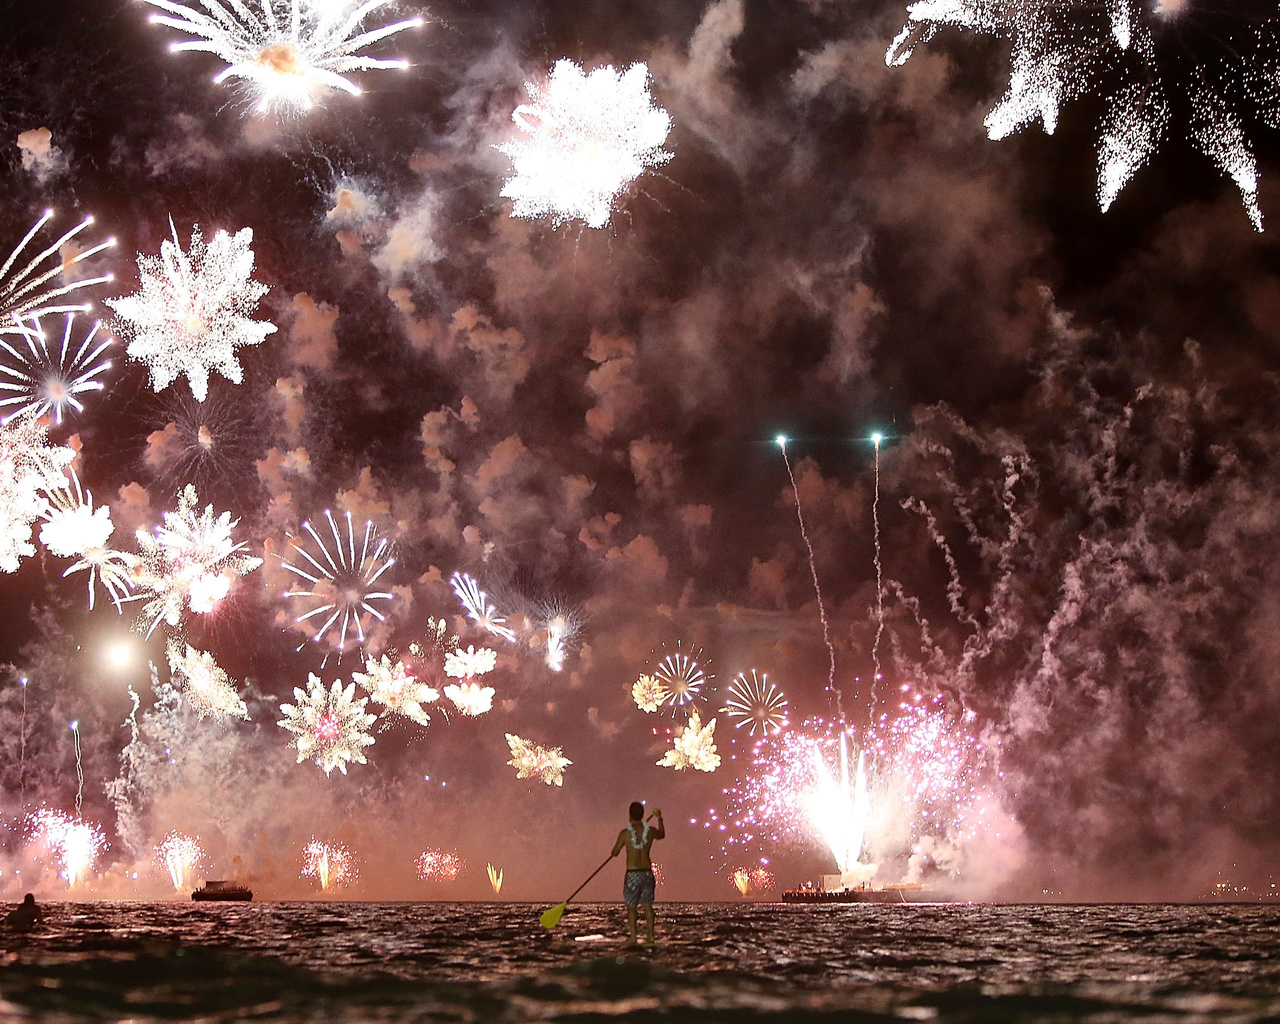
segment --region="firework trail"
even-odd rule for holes
[[[97,378],[113,365],[110,360],[97,360],[114,340],[105,334],[99,341],[100,321],[94,322],[77,346],[73,345],[72,336],[76,313],[67,312],[60,345],[52,346],[37,314],[15,323],[16,329],[24,344],[9,344],[0,333],[0,348],[12,362],[0,361],[0,409],[12,407],[39,417],[52,411],[56,425],[61,425],[64,412],[68,407],[83,413],[79,395],[103,390],[105,385]]]
[[[26,824],[33,843],[41,843],[61,864],[60,874],[72,888],[93,869],[100,854],[107,845],[101,830],[96,826],[77,817],[73,819],[60,811],[43,808],[27,817]]]
[[[921,0],[908,6],[906,25],[886,52],[886,64],[899,66],[947,25],[1010,39],[1012,47],[1010,82],[1006,93],[987,116],[985,124],[990,139],[1002,139],[1037,119],[1049,135],[1055,131],[1061,104],[1091,93],[1105,104],[1098,140],[1098,203],[1105,212],[1138,170],[1153,156],[1167,135],[1176,109],[1189,110],[1188,131],[1192,142],[1222,172],[1233,179],[1255,229],[1263,228],[1257,201],[1257,165],[1245,127],[1251,123],[1272,124],[1280,94],[1275,83],[1277,26],[1274,7],[1255,17],[1230,5],[1199,10],[1184,2],[1142,4],[1121,0],[1086,6],[1070,0],[1038,0],[994,5],[980,0]]]
[[[355,882],[358,877],[358,864],[353,853],[342,843],[320,841],[313,837],[303,850],[303,865],[299,877],[317,879],[322,891],[345,887]]]
[[[486,864],[487,874],[495,895],[499,895],[503,884],[503,870],[491,864]]]
[[[823,639],[829,655],[829,673],[827,693],[835,697],[838,716],[843,720],[842,694],[835,684],[835,650],[830,635],[830,629],[824,601],[821,593],[814,551],[803,517],[799,491],[786,450],[786,438],[780,435],[777,439],[795,498],[797,517],[802,538],[806,547],[821,623]]]
[[[874,563],[876,572],[876,605],[877,627],[872,649],[873,671],[870,692],[868,722],[874,721],[876,705],[878,700],[877,691],[881,675],[881,667],[879,649],[884,629],[883,594],[883,579],[881,553],[881,537],[878,507],[880,492],[880,446],[883,438],[879,432],[872,435],[874,445],[874,487],[873,508]]]
[[[44,314],[82,312],[90,308],[85,304],[50,304],[72,292],[114,280],[110,274],[47,287],[54,278],[66,274],[78,263],[115,244],[114,238],[77,252],[72,239],[95,221],[89,216],[35,256],[20,270],[14,271],[14,265],[21,257],[28,244],[53,215],[53,210],[46,210],[0,267],[0,334],[21,333],[19,324],[22,319]]]
[[[343,689],[340,680],[335,680],[328,692],[319,677],[309,673],[307,691],[294,687],[295,704],[281,703],[280,710],[286,717],[276,723],[296,736],[289,744],[297,751],[297,764],[311,758],[328,776],[335,767],[346,775],[348,762],[367,764],[363,749],[376,741],[367,731],[376,719],[376,715],[365,713],[367,698],[354,699],[355,683],[350,683]]]
[[[733,720],[736,729],[748,728],[749,734],[754,737],[758,731],[762,737],[781,730],[786,725],[788,703],[781,690],[767,679],[767,674],[761,673],[758,677],[755,669],[751,669],[749,678],[747,672],[739,673],[729,686],[725,703],[721,710]]]
[[[73,735],[73,740],[76,763],[77,787],[75,802],[76,817],[81,818],[84,778],[82,759],[82,752],[78,720],[74,720],[68,725]]]
[[[19,770],[20,792],[20,807],[25,809],[25,760],[27,701],[27,694],[28,678],[24,676],[19,679],[22,690],[22,704],[20,724],[20,763]]]
[[[401,59],[378,59],[357,53],[369,45],[410,28],[424,24],[420,16],[362,31],[366,18],[393,0],[367,0],[357,5],[301,0],[200,0],[200,6],[165,0],[143,0],[167,14],[152,14],[149,20],[189,34],[192,38],[170,44],[170,51],[209,51],[229,65],[214,78],[216,85],[234,79],[256,101],[257,112],[299,113],[310,109],[322,93],[337,90],[360,96],[362,89],[343,75],[364,70],[408,68],[408,62]]]
[[[166,871],[176,891],[180,891],[188,884],[204,858],[204,851],[198,839],[173,829],[154,848],[154,861]]]
[[[690,716],[680,735],[674,740],[673,748],[665,753],[662,759],[655,763],[659,766],[671,767],[678,771],[690,768],[704,772],[713,772],[722,764],[714,740],[715,718],[703,726],[696,709],[690,712]]]
[[[418,878],[424,881],[439,881],[452,882],[457,878],[465,866],[463,859],[454,851],[447,851],[436,849],[428,849],[418,856],[414,863]]]
[[[588,74],[567,58],[555,63],[544,85],[526,83],[530,102],[517,107],[511,116],[520,134],[496,148],[511,159],[513,171],[500,194],[512,200],[512,217],[551,219],[554,226],[575,218],[596,229],[607,225],[615,202],[645,169],[666,163],[673,155],[662,148],[672,125],[668,113],[651,102],[647,65],[637,63],[620,73],[611,66],[599,67]]]
[[[513,758],[506,763],[517,769],[517,780],[537,776],[548,785],[563,786],[563,769],[574,762],[562,756],[561,747],[547,748],[508,732],[505,736]]]
[[[468,574],[456,572],[451,576],[451,586],[466,610],[469,618],[482,628],[509,642],[515,642],[517,638],[515,632],[505,625],[506,621],[488,601],[486,593],[480,590],[478,582]]]
[[[652,672],[652,676],[664,693],[664,702],[673,712],[690,707],[698,700],[706,700],[701,691],[710,678],[699,663],[704,654],[700,648],[685,649],[682,641],[677,641],[676,650],[662,658]],[[657,691],[650,688],[650,696]]]
[[[173,239],[162,241],[158,257],[138,253],[137,262],[141,288],[137,294],[105,300],[116,313],[112,326],[129,340],[126,355],[149,365],[151,389],[159,393],[184,374],[197,401],[205,401],[210,371],[216,371],[237,385],[244,379],[235,349],[258,345],[278,328],[272,323],[251,318],[260,300],[269,287],[251,279],[254,263],[251,228],[245,228],[232,235],[220,229],[207,246],[198,226],[193,227],[189,249],[184,253],[172,222]]]
[[[340,653],[345,649],[349,629],[354,626],[358,643],[365,643],[364,625],[367,615],[385,623],[385,615],[374,606],[374,601],[391,601],[395,594],[373,589],[379,580],[395,563],[389,540],[379,537],[372,521],[366,521],[362,541],[357,545],[351,513],[347,510],[345,538],[330,511],[326,509],[325,514],[333,539],[333,548],[329,547],[309,522],[303,522],[303,528],[318,547],[319,557],[312,554],[291,535],[289,545],[302,558],[294,563],[281,557],[282,567],[299,576],[311,589],[286,591],[285,598],[305,598],[316,605],[294,621],[299,624],[327,615],[310,640],[318,643],[335,624],[339,624],[336,647]]]

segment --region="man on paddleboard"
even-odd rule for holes
[[[637,909],[643,907],[647,928],[648,943],[655,943],[653,906],[655,885],[650,856],[652,842],[666,837],[661,811],[655,808],[649,818],[656,818],[656,828],[644,820],[644,804],[634,801],[629,808],[629,824],[618,835],[611,857],[626,849],[627,869],[624,879],[623,897],[627,912],[629,938],[632,943],[637,942]]]

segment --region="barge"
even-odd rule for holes
[[[887,904],[937,902],[950,902],[947,898],[938,894],[930,887],[917,883],[901,883],[873,886],[865,882],[851,884],[839,875],[825,875],[817,885],[805,884],[798,888],[785,890],[781,897],[783,902],[801,904],[864,903]]]
[[[252,901],[253,893],[248,887],[235,882],[224,880],[206,880],[204,885],[191,893],[191,899],[195,901]]]

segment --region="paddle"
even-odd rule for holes
[[[540,917],[540,923],[546,929],[550,930],[555,928],[562,916],[568,904],[613,858],[612,853],[600,866],[596,868],[586,880],[563,902],[545,910]]]

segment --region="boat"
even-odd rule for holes
[[[244,885],[229,880],[206,880],[203,886],[192,892],[191,899],[197,901],[250,901],[254,898],[252,891]]]
[[[805,884],[795,889],[784,890],[781,897],[783,902],[801,904],[862,903],[889,904],[932,902],[949,902],[946,898],[938,895],[931,888],[918,883],[899,883],[873,887],[865,882],[855,885],[840,884],[840,875],[824,876],[820,885]]]

